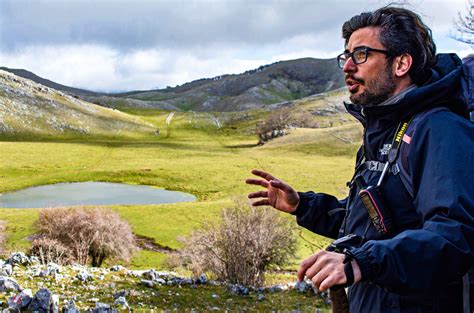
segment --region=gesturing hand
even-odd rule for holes
[[[290,185],[274,177],[271,174],[258,170],[253,169],[251,173],[264,179],[247,179],[246,182],[248,184],[261,186],[267,189],[267,190],[250,193],[247,198],[264,198],[251,204],[255,206],[269,205],[284,212],[291,213],[295,211],[299,203],[299,195]]]

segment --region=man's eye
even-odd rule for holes
[[[365,51],[363,50],[359,50],[361,51],[354,51],[354,58],[358,61],[364,61],[365,59]]]

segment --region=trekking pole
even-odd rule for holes
[[[347,295],[345,289],[341,286],[334,286],[330,288],[330,290],[329,294],[332,305],[332,312],[335,313],[348,313],[349,311],[349,305]]]

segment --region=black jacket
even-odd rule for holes
[[[386,145],[391,143],[399,123],[419,113],[438,107],[446,107],[425,116],[417,125],[406,154],[413,195],[406,188],[399,173],[388,172],[381,187],[384,199],[392,214],[395,226],[394,231],[388,235],[381,234],[369,223],[368,214],[359,197],[360,187],[353,183],[348,197],[342,200],[326,194],[309,192],[300,193],[300,204],[295,213],[298,224],[327,237],[336,238],[351,233],[366,237],[362,246],[351,249],[361,269],[362,281],[349,288],[350,313],[361,312],[462,312],[462,277],[474,263],[474,126],[467,118],[467,108],[460,95],[460,60],[454,55],[439,55],[437,65],[427,83],[409,92],[400,100],[389,105],[364,107],[352,104],[346,105],[348,111],[364,125],[364,147],[366,160],[387,162]],[[369,185],[376,185],[381,173],[364,167],[358,172]]]

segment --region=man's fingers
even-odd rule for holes
[[[323,292],[330,288],[331,287],[337,284],[333,276],[328,276],[321,282],[318,288],[318,291]]]
[[[329,275],[324,279],[323,279],[318,288],[318,290],[322,292],[325,291],[335,285],[342,285],[346,283],[347,282],[347,278],[344,273],[337,272],[339,273],[334,273],[330,275]]]
[[[311,279],[317,275],[319,273],[320,273],[325,264],[324,259],[324,255],[319,255],[317,261],[316,259],[312,265],[306,270],[306,278],[307,276],[310,280]]]
[[[263,198],[268,197],[268,191],[260,191],[258,192],[254,192],[249,194],[248,197],[249,199],[256,198]]]
[[[276,179],[275,180],[271,180],[270,183],[271,186],[279,189],[287,193],[295,192],[294,191],[294,189],[287,184],[280,180]]]
[[[328,278],[329,274],[328,271],[324,270],[320,270],[322,271],[314,272],[316,273],[311,275],[314,275],[310,278],[314,286],[320,291],[322,291],[320,288],[321,283]],[[309,274],[307,276],[312,274],[307,273]]]
[[[257,201],[253,203],[252,202],[252,206],[267,206],[271,204],[269,203],[268,199],[264,199],[262,200]]]
[[[244,181],[248,184],[253,185],[263,186],[261,187],[267,188],[269,187],[269,183],[267,181],[259,179],[246,179],[246,181]]]
[[[250,172],[255,175],[261,177],[268,181],[276,179],[275,177],[268,173],[260,170],[255,169]]]
[[[316,253],[303,261],[300,265],[300,266],[297,272],[297,280],[299,281],[303,281],[306,273],[309,268],[315,263],[319,255],[319,253]]]

